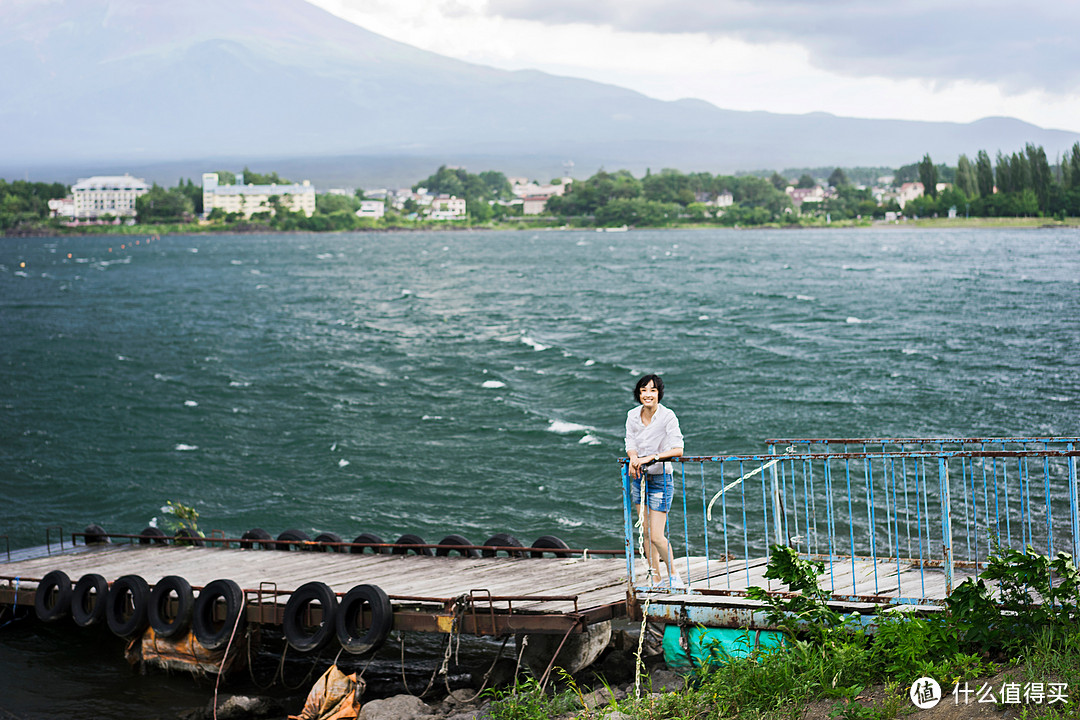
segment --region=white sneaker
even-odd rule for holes
[[[668,577],[668,586],[674,589],[686,589],[687,586],[682,579],[680,575],[677,572]]]

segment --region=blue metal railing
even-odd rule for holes
[[[938,601],[956,585],[957,569],[970,575],[983,568],[996,545],[1022,549],[1029,545],[1050,555],[1064,550],[1080,561],[1080,518],[1076,463],[1080,438],[868,438],[770,440],[768,454],[684,457],[675,461],[676,500],[669,514],[671,532],[678,569],[684,563],[686,577],[695,576],[693,590],[739,592],[760,581],[760,567],[771,543],[787,544],[826,564],[825,582],[837,598],[913,603]],[[623,460],[624,518],[628,573],[634,578],[637,548],[627,466]]]

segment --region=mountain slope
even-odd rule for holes
[[[960,152],[1017,150],[1027,141],[1043,145],[1051,158],[1080,138],[1078,134],[1047,130],[1002,117],[969,124],[862,120],[821,114],[785,115],[724,110],[699,100],[661,102],[622,88],[531,71],[508,72],[469,64],[420,50],[364,30],[300,0],[187,0],[178,4],[144,0],[8,0],[0,8],[0,132],[6,141],[0,165],[152,161],[223,157],[294,158],[342,155],[545,156],[576,160],[583,171],[589,164],[636,168],[647,166],[719,171],[805,165],[896,165],[915,161],[928,151],[938,161],[953,162]]]

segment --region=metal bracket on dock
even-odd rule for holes
[[[494,602],[490,591],[486,589],[471,589],[468,596],[470,613],[473,621],[474,630],[479,634],[480,629],[480,625],[477,619],[476,608],[476,597],[478,593],[486,594],[488,603],[489,615],[491,626],[490,635],[498,635],[497,630],[494,607]]]
[[[60,550],[63,551],[64,547],[63,530],[61,526],[51,526],[46,528],[46,546],[48,554],[51,555],[51,545],[50,530],[58,530],[60,539]],[[73,543],[74,545],[74,538]]]
[[[258,624],[276,623],[277,610],[276,599],[279,594],[277,583],[270,581],[260,581],[257,593]],[[271,617],[268,621],[265,616],[265,609],[268,605],[264,601],[264,592],[272,595],[274,602],[269,605],[271,612]]]
[[[220,542],[223,548],[227,548],[230,546],[225,533],[224,530],[211,530],[209,536],[205,537],[205,542],[209,544]]]

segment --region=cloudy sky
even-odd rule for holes
[[[458,59],[506,69],[533,69],[624,86],[658,99],[701,98],[723,108],[794,113],[822,111],[844,116],[966,122],[993,115],[1013,116],[1043,127],[1080,131],[1080,42],[1073,36],[1080,25],[1080,3],[1070,0],[1023,3],[1007,0],[675,0],[309,0],[320,7],[387,37]]]

